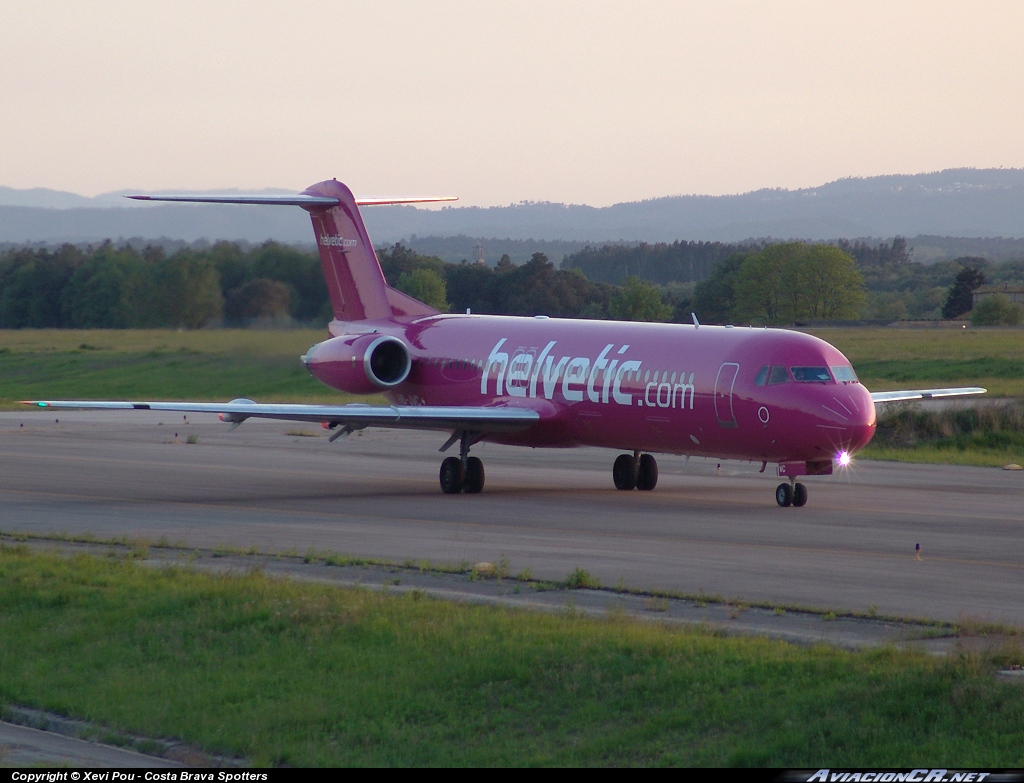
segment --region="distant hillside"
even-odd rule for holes
[[[751,238],[818,239],[907,236],[1024,238],[1024,169],[954,169],[935,173],[843,179],[814,188],[795,190],[763,190],[735,196],[675,196],[597,208],[580,205],[533,203],[491,208],[459,207],[429,210],[406,206],[379,207],[363,211],[374,242],[389,243],[412,237],[503,237],[512,240],[563,241],[573,243],[621,241],[670,242],[674,240],[739,241]],[[120,201],[107,196],[85,201],[98,206],[82,207],[74,194],[0,189],[0,242],[100,240],[104,238],[161,237],[191,241],[203,238],[260,241],[270,238],[291,243],[312,241],[308,222],[299,210],[267,207],[239,207],[208,205],[164,205],[142,208],[100,206]]]
[[[405,216],[397,212],[370,216],[382,230],[395,234],[455,234],[572,240],[672,241],[678,239],[713,241],[740,241],[752,238],[828,239],[838,237],[882,237],[928,235],[940,237],[1024,237],[1024,170],[983,170],[961,169],[928,174],[840,180],[817,188],[797,190],[763,190],[736,196],[675,196],[597,208],[584,206],[539,203],[489,208],[448,208],[439,212],[412,211]]]

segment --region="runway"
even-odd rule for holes
[[[488,482],[482,495],[442,496],[436,480],[444,434],[368,430],[331,445],[319,427],[252,420],[233,432],[214,418],[145,412],[63,412],[26,410],[0,413],[0,528],[4,531],[91,533],[99,537],[140,537],[204,547],[228,546],[275,551],[316,549],[400,561],[474,562],[507,556],[513,573],[529,568],[537,578],[560,579],[579,566],[607,584],[705,593],[787,605],[858,610],[948,620],[973,618],[1024,625],[1024,548],[1022,544],[1024,473],[988,469],[858,462],[841,475],[805,479],[811,497],[805,509],[779,509],[773,500],[777,477],[757,474],[759,465],[726,462],[719,477],[715,461],[660,456],[660,482],[653,492],[617,492],[611,487],[612,452],[594,449],[526,450],[483,444],[472,450],[485,461]]]

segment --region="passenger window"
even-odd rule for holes
[[[798,382],[828,382],[832,380],[827,367],[792,367],[791,369],[794,379]]]
[[[785,367],[781,366],[773,366],[771,369],[768,381],[769,385],[774,385],[787,383],[791,380]]]
[[[755,385],[760,387],[765,385],[767,381],[770,368],[770,366],[765,366],[760,369],[755,377]]]
[[[850,365],[842,365],[840,366],[832,366],[831,368],[833,376],[837,382],[856,382],[858,379],[854,370]]]

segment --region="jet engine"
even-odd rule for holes
[[[338,336],[313,346],[302,359],[312,375],[322,382],[334,388],[354,394],[369,394],[388,390],[401,384],[409,375],[412,363],[408,348],[403,341],[393,336],[371,333],[366,334]]]

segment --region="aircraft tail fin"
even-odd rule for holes
[[[373,205],[453,201],[455,197],[428,197],[356,199],[347,186],[334,179],[312,185],[300,194],[288,196],[252,195],[146,195],[129,197],[139,200],[278,205],[300,206],[310,214],[334,316],[339,321],[375,320],[403,316],[431,315],[438,313],[433,308],[388,286],[358,209],[358,205]]]
[[[329,180],[310,187],[300,195],[337,198],[336,206],[325,208],[319,205],[305,206],[310,215],[335,318],[341,321],[353,321],[387,319],[393,315],[386,293],[387,286],[384,276],[351,191],[343,184],[335,180]]]

